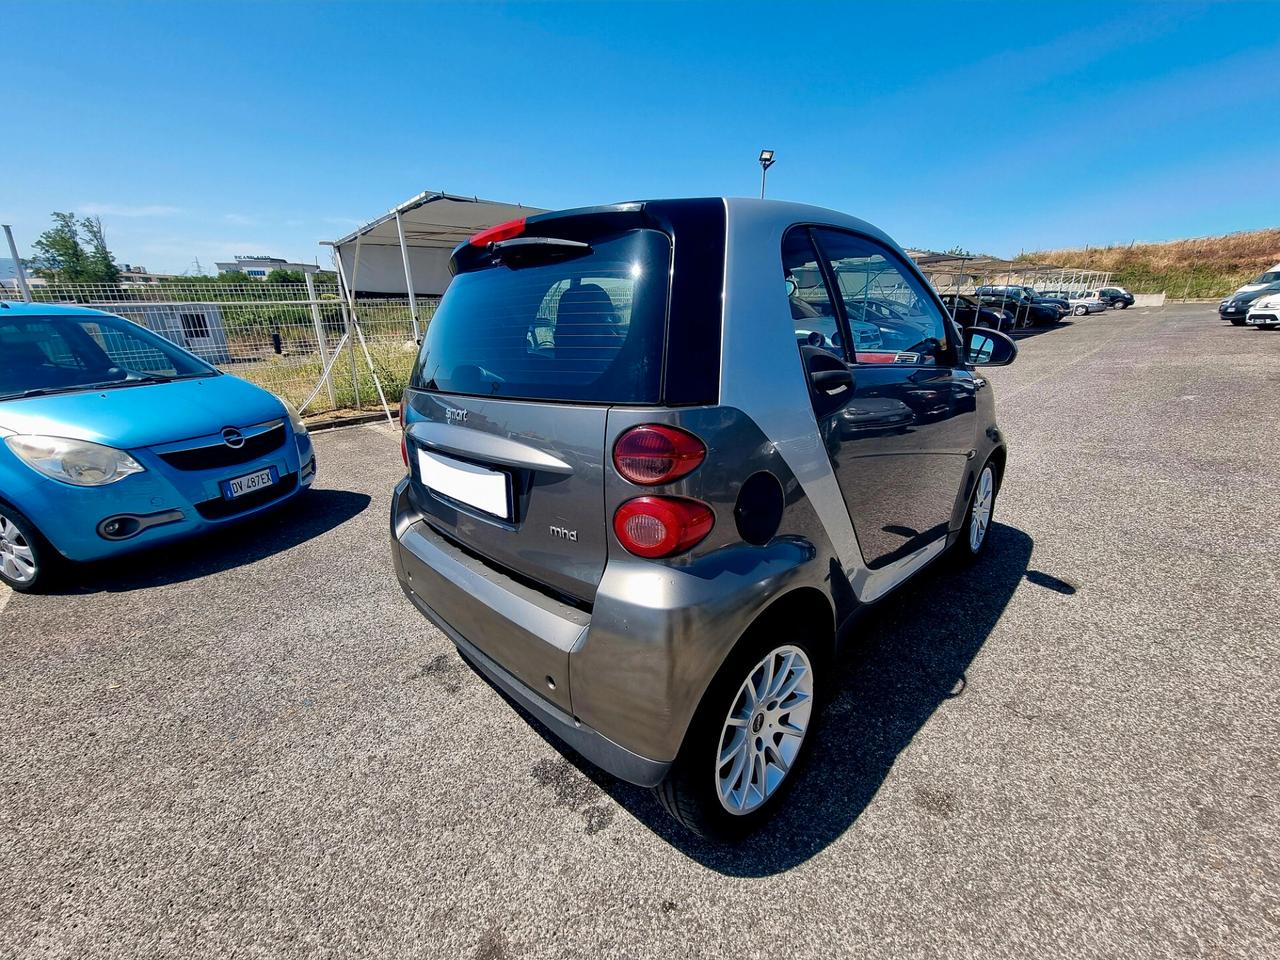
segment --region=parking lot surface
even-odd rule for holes
[[[1280,954],[1280,616],[1277,612],[1280,335],[1230,327],[1205,304],[1103,313],[1024,339],[1017,363],[989,374],[1012,450],[987,561],[968,573],[933,569],[882,603],[863,626],[798,787],[771,829],[740,847],[718,848],[683,833],[647,793],[577,764],[514,711],[403,598],[391,572],[386,519],[390,490],[402,473],[395,432],[385,424],[318,434],[319,486],[298,508],[181,548],[86,570],[67,595],[0,598],[0,956],[662,957],[1273,957]]]

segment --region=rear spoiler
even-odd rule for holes
[[[645,203],[626,203],[613,205],[580,208],[548,213],[509,222],[483,230],[454,249],[449,262],[451,275],[455,275],[491,266],[507,242],[517,239],[543,238],[580,243],[585,243],[632,229],[654,226],[645,215]]]

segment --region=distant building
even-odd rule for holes
[[[0,258],[0,298],[13,299],[15,294],[19,297],[21,289],[18,280],[18,274],[14,261],[10,258]],[[34,275],[28,267],[26,274],[28,286],[33,288],[47,286],[47,281]]]
[[[240,272],[257,279],[265,279],[272,270],[279,269],[315,274],[321,269],[316,264],[293,263],[280,258],[265,256],[236,256],[233,262],[216,262],[220,274]]]
[[[131,302],[126,304],[103,303],[92,306],[124,317],[161,335],[212,364],[226,364],[231,360],[224,320],[216,304],[154,304],[142,302]]]
[[[120,283],[128,285],[145,285],[154,284],[166,280],[181,279],[175,275],[151,273],[143,266],[125,263],[116,265],[121,272]]]

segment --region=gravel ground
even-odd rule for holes
[[[791,804],[770,832],[736,848],[713,848],[682,833],[646,794],[568,759],[467,667],[401,595],[391,573],[386,527],[389,490],[402,472],[394,433],[383,423],[317,435],[322,478],[307,502],[252,528],[85,571],[73,593],[0,599],[0,956],[673,957],[1272,957],[1280,955],[1280,706],[1276,494],[1280,492],[1280,335],[1229,327],[1201,305],[1102,314],[1024,340],[1017,364],[991,373],[1012,453],[988,561],[969,574],[932,570],[884,602],[866,623]]]

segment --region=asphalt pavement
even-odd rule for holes
[[[1272,957],[1280,955],[1280,584],[1280,416],[1280,335],[1223,325],[1209,305],[1111,311],[1023,339],[1017,363],[989,373],[1012,450],[987,561],[969,573],[932,569],[882,603],[864,625],[789,806],[765,833],[738,847],[713,847],[684,833],[646,792],[617,782],[564,754],[470,669],[400,594],[391,570],[386,519],[391,488],[403,472],[395,432],[385,423],[317,434],[321,478],[306,502],[258,523],[177,548],[87,569],[63,596],[0,595],[0,957],[374,957],[547,958]]]

